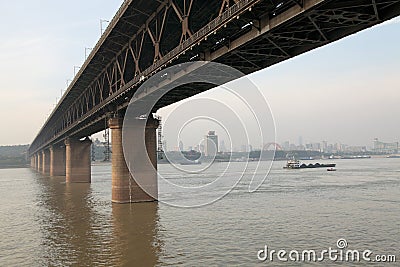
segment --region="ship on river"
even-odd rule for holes
[[[291,159],[293,160],[288,160],[286,166],[282,168],[287,169],[302,169],[321,168],[332,168],[336,167],[336,164],[322,164],[318,163],[312,164],[313,163],[307,164],[302,164],[299,160]]]

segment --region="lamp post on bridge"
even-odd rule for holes
[[[103,23],[109,23],[110,21],[102,19],[100,19],[100,24],[101,36],[103,34],[104,30]]]
[[[76,71],[80,69],[80,67],[78,66],[74,66],[74,78],[76,75]]]
[[[73,81],[71,79],[67,79],[66,81],[66,85],[68,89],[69,84]],[[62,91],[62,90],[61,89],[61,91]]]
[[[85,48],[85,61],[88,57],[88,56],[93,49],[94,48]],[[88,52],[89,50],[89,54]]]

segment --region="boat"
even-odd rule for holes
[[[390,155],[388,156],[386,157],[388,158],[400,158],[400,155]]]
[[[341,156],[340,159],[369,159],[372,157],[368,155],[358,155],[356,156]]]
[[[284,169],[300,169],[300,161],[298,160],[294,160],[294,159],[292,160],[288,160],[286,166],[285,165]]]
[[[202,163],[201,161],[197,160],[193,161],[189,161],[181,162],[180,165],[201,165]]]
[[[334,168],[329,168],[326,170],[332,172],[335,171],[337,170]]]
[[[282,168],[287,169],[298,169],[315,168],[332,168],[336,167],[336,164],[322,164],[318,163],[312,164],[301,164],[299,160],[291,159],[293,160],[288,160],[286,166]]]

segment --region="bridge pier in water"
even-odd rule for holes
[[[147,121],[145,135],[145,139],[147,154],[150,160],[151,164],[150,168],[145,166],[145,173],[143,174],[148,183],[146,184],[146,188],[151,191],[154,196],[156,196],[156,201],[158,198],[158,183],[157,160],[157,130],[159,126],[160,121],[156,119],[151,118]]]
[[[40,170],[40,165],[41,167],[40,162],[40,158],[41,158],[39,154],[37,152],[35,155],[36,160],[35,165],[36,163],[35,168],[35,169],[38,173]]]
[[[66,174],[66,150],[65,146],[55,145],[54,145],[50,147],[50,176],[65,176]]]
[[[91,140],[87,138],[85,140],[81,141],[77,139],[69,138],[65,140],[65,161],[66,169],[65,167],[66,183],[91,183]],[[58,164],[59,167],[62,164]]]
[[[41,173],[43,173],[44,169],[43,168],[44,165],[43,164],[44,160],[43,162],[44,157],[43,155],[43,151],[40,151],[39,154],[39,166],[38,171]]]
[[[112,156],[112,202],[121,204],[126,203],[151,202],[157,201],[158,195],[157,170],[157,142],[156,131],[160,122],[152,118],[147,121],[144,134],[147,153],[141,149],[130,151],[139,155],[140,161],[145,162],[138,165],[134,172],[137,179],[133,178],[130,172],[124,155],[123,146],[123,118],[113,118],[109,120],[109,126],[111,130],[113,151]],[[57,176],[66,176],[66,183],[91,183],[91,147],[92,141],[88,138],[82,141],[74,138],[68,138],[64,141],[64,145],[53,145],[34,154],[31,158],[31,167],[44,175]],[[135,142],[142,142],[139,137],[143,136],[143,127],[138,127],[129,132]],[[134,145],[129,148],[138,147]],[[136,181],[140,181],[140,186]]]
[[[42,167],[41,162],[41,155],[42,154],[38,153],[36,155],[36,171],[39,172],[41,171],[41,165]]]
[[[49,149],[44,149],[42,152],[42,174],[47,175],[51,174],[50,173],[50,153]]]
[[[35,170],[36,170],[36,155],[32,155],[34,156],[31,156],[31,168]]]
[[[137,183],[135,179],[131,176],[124,154],[123,147],[122,131],[123,119],[121,118],[111,118],[109,121],[109,126],[111,130],[112,139],[112,202],[121,204],[126,203],[149,202],[157,201],[158,190],[157,177],[157,149],[156,130],[158,127],[158,121],[150,118],[146,125],[145,136],[145,141],[148,155],[151,161],[152,165],[151,167],[145,164],[140,166],[143,169],[133,172],[140,177],[141,187],[145,181],[145,187],[146,191],[142,189]],[[132,153],[141,153],[144,157],[146,156],[145,151],[132,151]],[[131,137],[135,140],[135,136],[141,136],[139,132]],[[138,130],[143,130],[139,126]],[[135,141],[140,142],[142,140],[137,140]],[[150,192],[150,195],[146,192]]]

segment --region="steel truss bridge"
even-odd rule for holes
[[[81,138],[89,136],[106,128],[104,122],[111,113],[123,114],[132,96],[144,81],[157,72],[169,66],[184,62],[201,60],[218,62],[236,68],[246,74],[254,72],[342,38],[390,19],[400,14],[400,0],[236,0],[126,0],[122,5],[54,110],[30,146],[29,152],[31,156],[70,137]],[[195,84],[181,87],[169,93],[156,104],[155,110],[212,88],[203,84]]]

